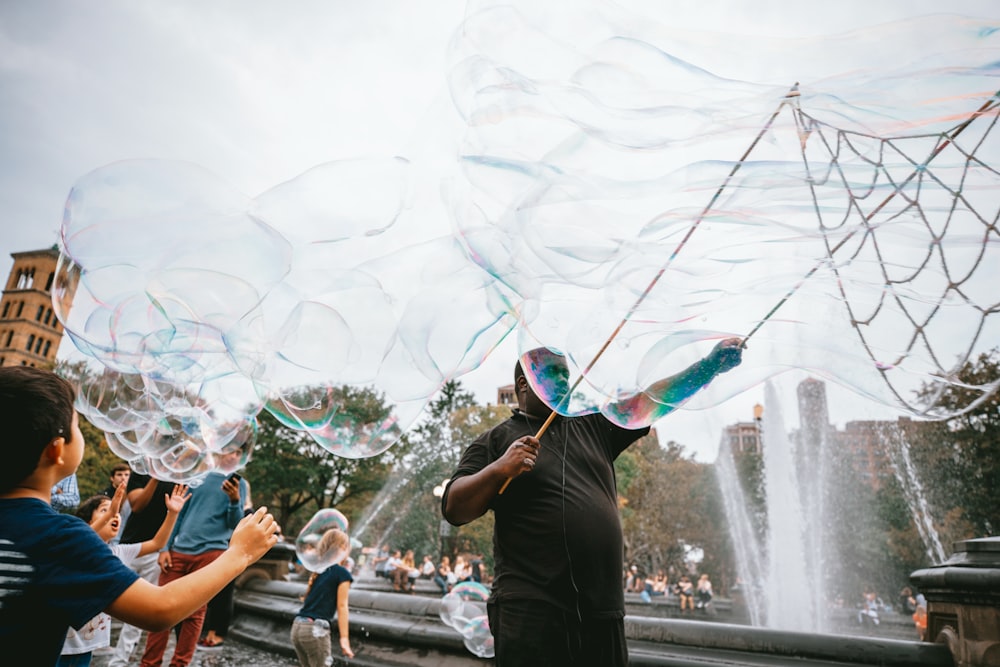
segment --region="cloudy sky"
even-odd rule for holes
[[[57,0],[0,3],[0,275],[8,275],[11,253],[55,244],[66,195],[78,177],[109,163],[134,157],[190,160],[224,177],[247,194],[254,195],[330,159],[399,155],[446,163],[453,158],[462,127],[446,90],[448,43],[467,9],[459,0],[417,3],[398,0],[275,2],[253,1],[159,3],[125,0],[86,3]],[[813,38],[941,10],[939,0],[901,0],[818,3],[764,1],[752,3],[685,0],[671,3],[629,2],[655,12],[669,6],[671,27]],[[671,438],[691,446],[703,460],[713,460],[721,424],[750,419],[752,406],[763,394],[749,391],[710,413],[673,415],[658,428]],[[463,381],[484,400],[493,400],[496,385],[507,383],[513,350],[501,350]],[[833,391],[831,416],[837,423],[884,413]],[[1000,19],[1000,4],[992,0],[952,0],[949,13]],[[429,230],[448,230],[447,219],[425,221]]]

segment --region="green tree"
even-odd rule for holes
[[[462,452],[475,438],[509,418],[511,414],[510,408],[506,406],[481,406],[474,405],[463,407],[453,412],[449,418],[449,436],[454,456],[454,463],[450,468],[448,476],[457,464]],[[447,542],[452,556],[461,552],[481,554],[488,570],[492,572],[494,565],[492,547],[494,520],[492,512],[488,512],[480,518],[457,528],[450,528],[452,534]]]
[[[365,539],[372,542],[387,543],[402,550],[413,549],[418,560],[425,554],[436,558],[442,549],[440,502],[432,491],[451,475],[461,453],[461,442],[455,439],[450,423],[451,416],[454,412],[475,406],[474,396],[457,381],[449,381],[427,405],[424,417],[408,434],[405,444],[396,453],[392,474],[381,497],[374,505],[367,521]]]
[[[103,491],[110,483],[110,473],[113,466],[123,461],[109,449],[103,432],[81,416],[80,421],[80,428],[84,437],[85,445],[84,455],[77,472],[77,477],[81,499],[84,500]]]
[[[76,474],[81,498],[83,500],[103,491],[109,484],[109,475],[112,467],[122,461],[108,447],[103,431],[92,424],[81,415],[79,422],[85,443],[84,455]],[[72,383],[79,394],[80,388],[92,380],[93,374],[85,362],[74,362],[58,361],[52,371]]]
[[[1000,527],[1000,393],[995,391],[975,403],[980,394],[967,386],[997,385],[1000,381],[1000,350],[995,348],[964,365],[957,374],[958,383],[949,386],[939,395],[934,394],[931,387],[925,386],[919,395],[940,409],[955,412],[974,404],[972,410],[938,423],[913,423],[906,431],[912,458],[921,478],[924,491],[928,496],[944,543],[995,534]]]
[[[678,574],[686,571],[685,546],[698,547],[704,551],[704,559],[698,568],[719,581],[731,581],[732,564],[720,493],[712,466],[698,462],[674,441],[660,447],[655,437],[647,437],[632,445],[627,451],[629,457],[620,456],[619,472],[627,472],[634,468],[630,479],[621,480],[623,528],[628,561],[640,563],[648,572],[673,569]]]
[[[355,459],[335,455],[320,445],[306,432],[288,427],[265,410],[258,415],[259,427],[252,457],[246,471],[255,504],[268,506],[288,535],[294,535],[320,509],[335,507],[344,513],[354,528],[368,504],[385,483],[400,454],[399,445],[395,445],[381,455],[369,458]],[[332,400],[340,405],[337,416],[354,425],[380,423],[390,415],[392,409],[377,392],[366,388],[345,387],[334,390]]]

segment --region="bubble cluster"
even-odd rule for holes
[[[494,640],[490,630],[486,612],[486,602],[489,597],[489,590],[483,584],[476,582],[463,582],[455,585],[440,601],[439,614],[443,622],[454,629],[462,635],[466,648],[475,655],[481,658],[494,658]]]
[[[475,368],[514,324],[504,308],[496,305],[492,278],[468,262],[451,235],[429,236],[424,229],[435,227],[408,207],[408,162],[395,158],[325,163],[252,199],[202,167],[185,162],[136,160],[112,164],[79,178],[68,198],[60,234],[61,253],[53,295],[54,308],[73,343],[89,364],[77,408],[108,434],[112,448],[138,470],[149,470],[169,481],[191,482],[220,466],[220,455],[253,444],[257,414],[266,409],[285,425],[303,431],[335,455],[356,458],[378,455],[398,440],[443,382]],[[381,414],[360,416],[347,407],[346,396],[364,388],[385,398]]]
[[[299,533],[295,542],[296,554],[303,567],[312,572],[322,572],[331,565],[341,563],[348,555],[353,545],[353,541],[348,534],[349,526],[347,518],[339,510],[332,508],[325,508],[316,512]]]
[[[992,131],[997,115],[995,88],[1000,35],[990,23],[961,17],[921,17],[820,40],[676,30],[628,4],[555,7],[518,1],[474,3],[452,49],[451,93],[467,125],[460,158],[464,179],[451,193],[457,231],[469,257],[496,279],[518,325],[519,352],[546,347],[565,365],[529,364],[528,381],[550,406],[567,415],[599,410],[624,425],[637,425],[613,406],[642,392],[668,410],[678,407],[649,386],[703,358],[721,338],[752,335],[742,364],[682,405],[689,410],[712,407],[773,375],[801,368],[886,405],[943,417],[913,395],[919,387],[952,384],[957,368],[1000,338],[1000,312],[995,291],[1000,245],[992,194],[1000,184],[1000,132]],[[996,390],[996,383],[971,388],[970,404]]]

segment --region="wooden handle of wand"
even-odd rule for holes
[[[553,410],[535,435],[535,439],[540,439],[544,433],[549,427],[553,421],[557,413]],[[506,480],[498,492],[498,495],[502,495],[513,478],[508,478]]]

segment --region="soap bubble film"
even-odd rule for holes
[[[489,591],[486,586],[478,582],[469,581],[456,584],[440,601],[439,614],[442,621],[462,635],[465,647],[476,656],[483,658],[494,658],[494,640],[490,631],[486,611],[486,602],[489,597]]]
[[[663,10],[644,2],[544,5],[517,1],[473,3],[452,47],[451,92],[467,127],[459,159],[464,177],[450,193],[456,229],[469,257],[495,278],[518,326],[519,353],[543,347],[564,358],[565,370],[529,363],[529,382],[545,401],[563,415],[600,411],[623,426],[642,426],[614,405],[704,357],[721,338],[750,336],[742,364],[681,405],[651,393],[664,407],[650,414],[654,420],[674,408],[711,408],[767,378],[800,368],[882,404],[923,416],[944,417],[972,407],[996,389],[996,382],[969,387],[968,402],[951,412],[931,405],[936,394],[955,382],[958,368],[1000,340],[1000,306],[995,288],[1000,257],[995,191],[1000,184],[1000,133],[996,132],[1000,34],[991,22],[958,16],[925,16],[818,39],[686,31],[662,22]]]
[[[304,567],[311,572],[322,572],[330,566],[342,562],[348,555],[352,546],[348,531],[348,521],[340,511],[332,508],[327,508],[318,511],[302,529],[296,538],[295,547],[297,557]]]
[[[393,445],[418,417],[427,401],[443,383],[477,367],[514,324],[505,306],[498,304],[492,278],[466,259],[460,245],[450,236],[422,236],[408,204],[409,162],[398,158],[328,162],[252,198],[241,193],[223,179],[192,163],[136,159],[108,165],[80,178],[68,196],[60,237],[60,257],[53,295],[54,310],[90,369],[81,386],[79,410],[106,432],[113,451],[139,469],[154,471],[159,478],[188,483],[221,466],[220,454],[254,441],[257,414],[266,409],[284,425],[303,431],[331,453],[350,458],[373,457]],[[346,392],[371,388],[391,407],[376,418],[361,420],[343,408]]]

